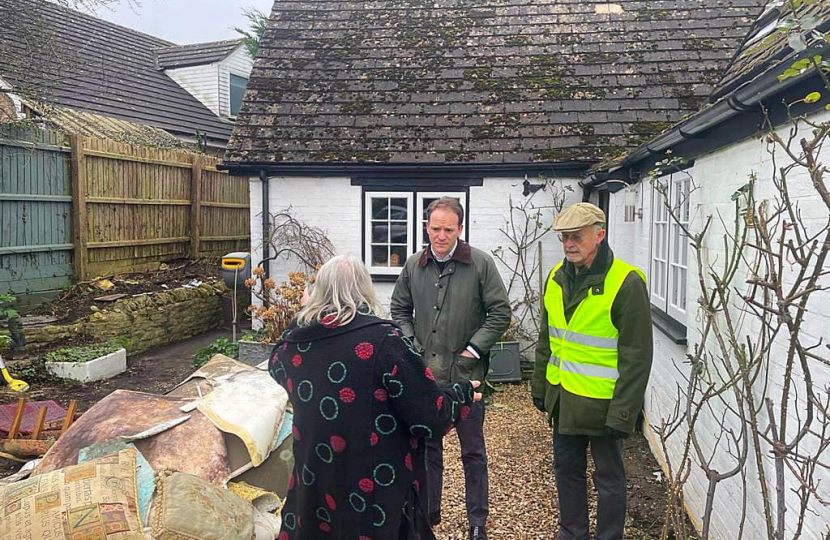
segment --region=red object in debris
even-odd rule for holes
[[[34,431],[39,409],[44,406],[47,409],[45,423],[63,420],[67,411],[52,399],[47,401],[32,401],[26,403],[22,420],[18,433],[21,434],[29,434]],[[17,403],[9,403],[11,404],[0,405],[0,435],[8,435],[17,410]]]

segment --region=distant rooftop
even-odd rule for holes
[[[160,48],[156,50],[158,69],[171,69],[215,63],[224,59],[239,47],[244,42],[240,39],[200,43]]]
[[[156,66],[156,50],[178,47],[174,44],[44,0],[0,0],[0,75],[17,93],[33,101],[44,102],[157,127],[177,136],[195,138],[199,133],[218,145],[224,145],[229,138],[234,123],[220,118]]]

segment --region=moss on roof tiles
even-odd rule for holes
[[[397,3],[348,1],[328,2],[277,0],[230,148],[229,161],[356,162],[463,162],[596,160],[625,148],[660,125],[633,126],[642,119],[638,111],[657,110],[670,122],[694,111],[721,70],[764,0],[746,0],[741,6],[725,5],[718,0],[662,1],[660,11],[644,0],[619,0],[623,12],[598,16],[591,4],[546,0],[490,0],[485,7],[470,0],[403,0]],[[270,151],[249,142],[259,137],[271,137]],[[316,128],[346,124],[351,127],[324,133]],[[703,52],[712,68],[699,70]],[[311,141],[306,150],[293,143],[298,139]],[[270,123],[257,122],[258,115],[273,115]]]

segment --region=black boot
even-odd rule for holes
[[[470,528],[469,540],[488,540],[485,530],[484,526],[474,526]]]
[[[441,520],[441,514],[440,510],[433,512],[428,515],[428,520],[430,527],[434,527],[440,524]]]

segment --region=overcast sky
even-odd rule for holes
[[[242,13],[243,8],[254,7],[267,14],[270,12],[274,0],[122,0],[105,7],[100,7],[95,10],[96,15],[106,20],[179,44],[183,44],[230,39],[240,37],[232,28],[236,26],[247,29],[249,23]]]

